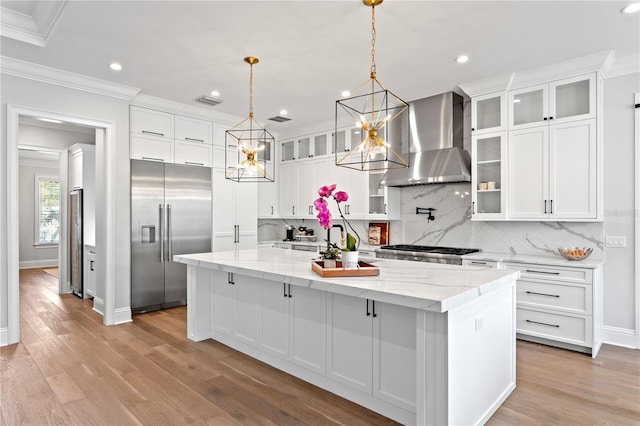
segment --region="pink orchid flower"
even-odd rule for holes
[[[336,188],[336,184],[334,184],[327,186],[323,186],[318,190],[318,194],[322,197],[329,197],[335,189]]]
[[[346,192],[342,191],[338,191],[334,196],[334,197],[338,203],[342,202],[346,202],[348,199],[348,195]]]

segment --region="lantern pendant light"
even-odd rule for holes
[[[372,29],[370,77],[347,97],[336,101],[335,128],[336,136],[339,128],[354,123],[361,131],[351,131],[351,138],[359,136],[359,140],[351,141],[351,150],[338,152],[338,138],[334,138],[335,165],[362,171],[395,169],[409,167],[409,152],[410,142],[409,119],[409,105],[384,86],[377,78],[376,72],[375,51],[376,34],[375,23],[375,8],[384,2],[381,0],[363,0],[364,5],[371,7],[371,17]]]
[[[275,138],[253,118],[253,66],[259,62],[258,58],[250,56],[243,59],[250,65],[249,117],[225,132],[225,175],[227,179],[239,182],[274,182],[274,160],[273,152],[275,145]]]

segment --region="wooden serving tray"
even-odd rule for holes
[[[358,269],[342,269],[342,261],[337,261],[337,267],[333,268],[324,268],[324,261],[318,260],[320,261],[312,261],[312,270],[322,277],[339,277],[362,276],[375,276],[379,275],[379,268],[375,266],[362,261],[358,261],[359,267]]]

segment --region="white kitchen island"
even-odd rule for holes
[[[311,270],[312,253],[265,248],[260,249],[173,256],[174,260],[188,265],[187,331],[189,339],[196,341],[212,338],[275,367],[405,424],[482,424],[489,418],[515,388],[515,284],[520,272],[484,268],[377,259],[380,276],[323,278]]]

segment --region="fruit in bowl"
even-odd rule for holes
[[[568,248],[558,248],[558,252],[564,257],[568,260],[581,260],[585,259],[590,256],[593,250],[592,248],[588,248],[584,247],[583,248],[577,247],[572,247]]]

